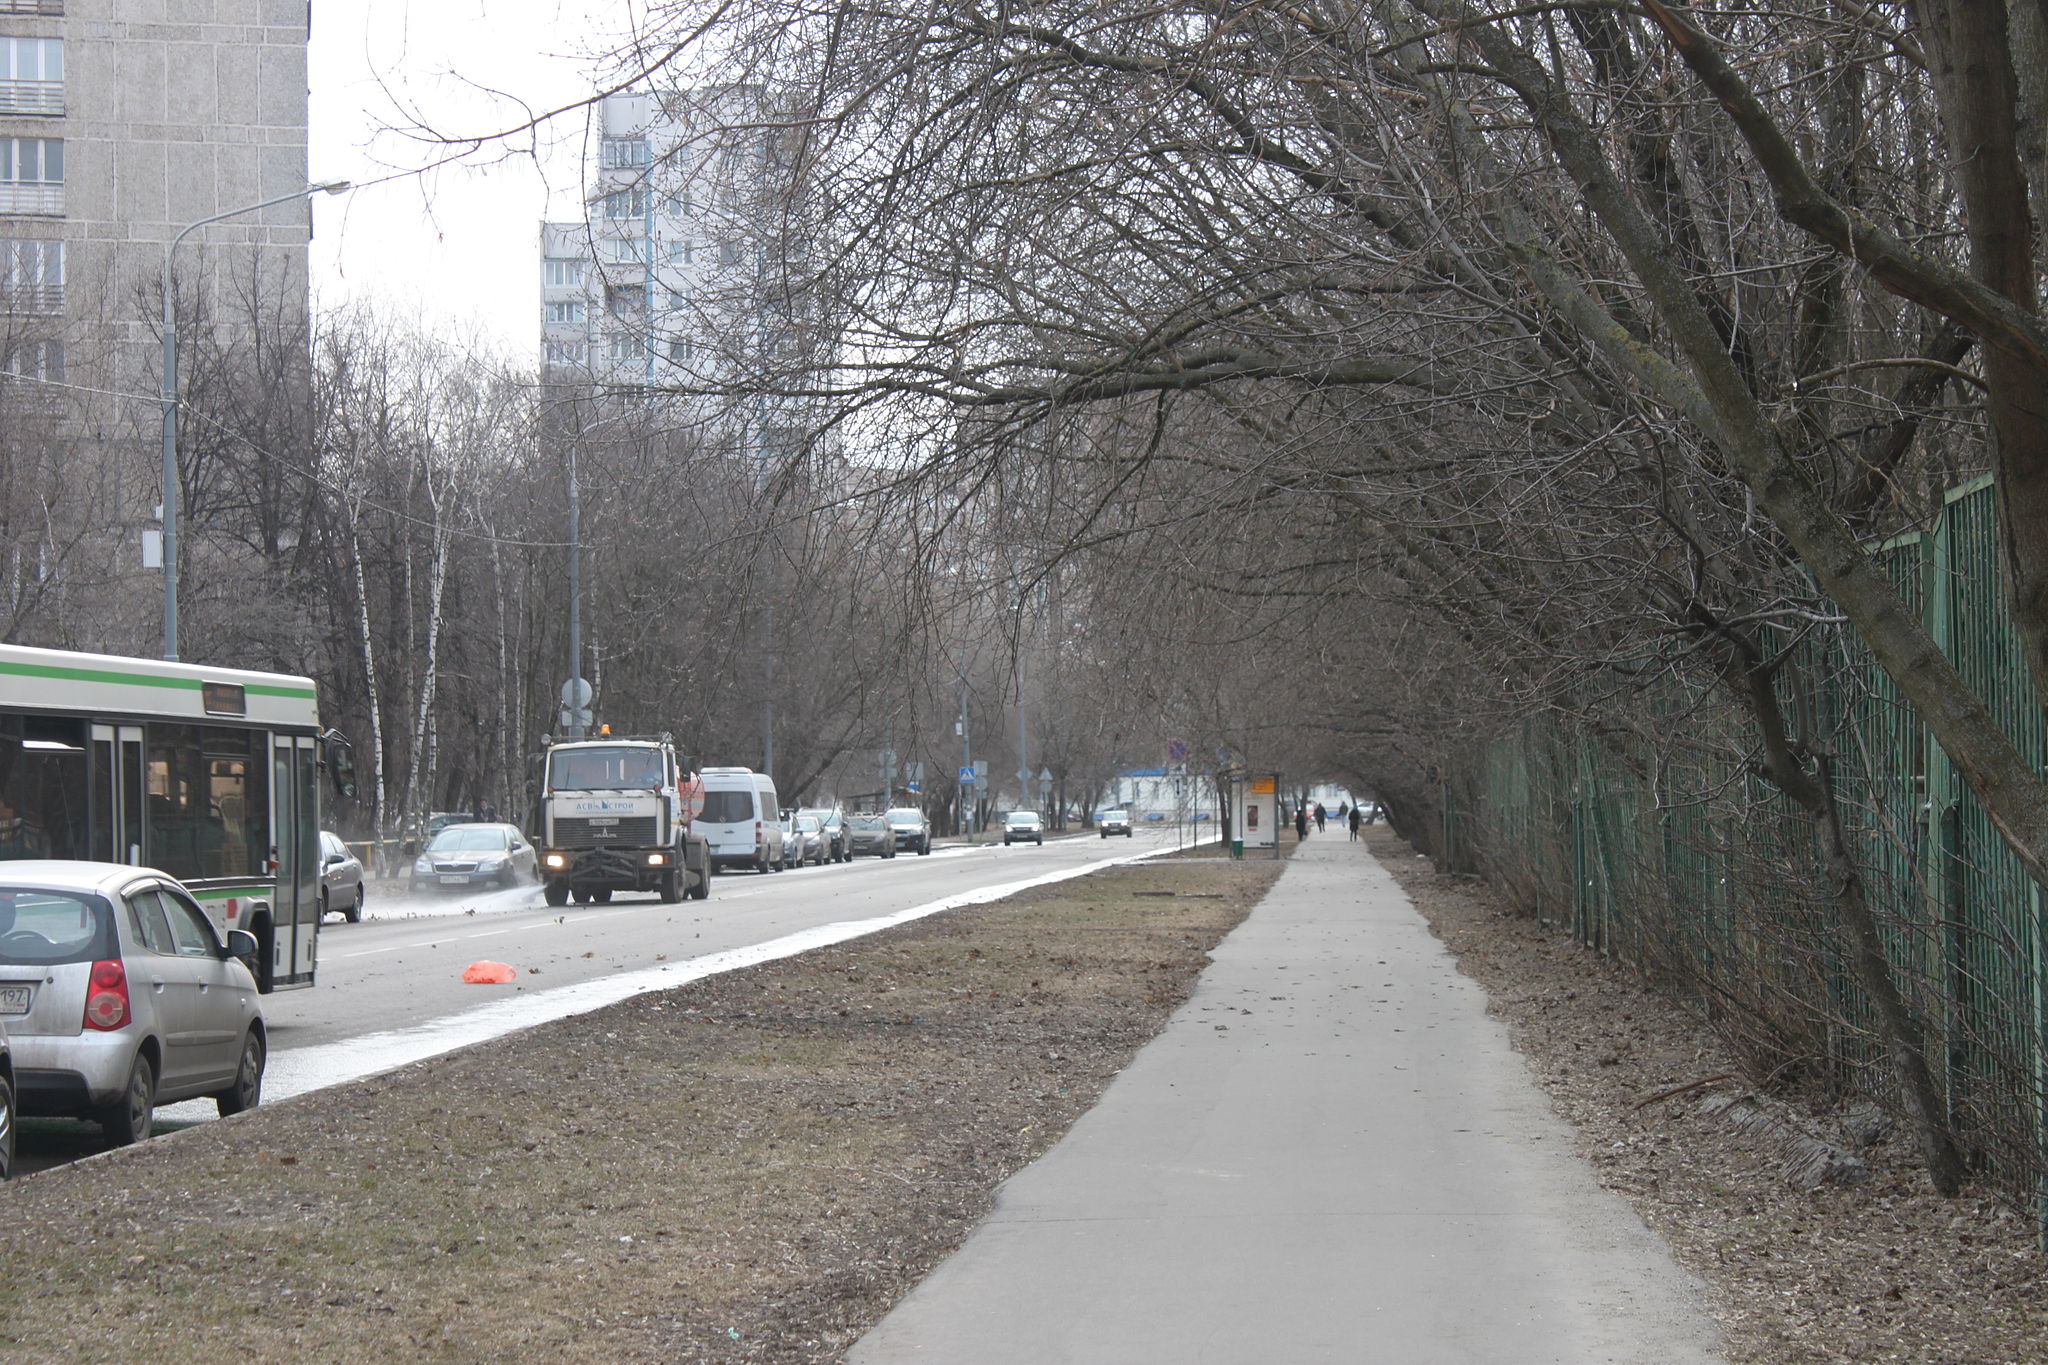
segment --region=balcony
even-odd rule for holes
[[[0,114],[40,116],[61,116],[64,112],[64,85],[62,81],[38,80],[0,79]]]
[[[0,215],[25,215],[62,216],[64,212],[64,187],[62,183],[53,183],[26,181],[0,181]]]
[[[60,284],[23,285],[12,287],[0,286],[0,314],[19,315],[56,315],[64,312],[64,286]]]

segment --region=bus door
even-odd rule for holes
[[[92,773],[91,858],[139,866],[143,860],[145,781],[143,734],[141,727],[95,724],[91,727]]]
[[[271,956],[271,989],[312,984],[317,961],[319,859],[318,854],[318,754],[314,737],[277,735],[274,739],[272,796],[274,807],[272,830],[277,862],[275,903],[273,907],[274,941]]]

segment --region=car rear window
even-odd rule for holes
[[[97,896],[22,888],[0,888],[0,964],[22,966],[94,961],[119,956],[113,947],[111,916],[107,904]]]
[[[714,790],[705,792],[703,809],[698,818],[708,823],[738,823],[754,819],[754,798],[751,792],[730,790]]]

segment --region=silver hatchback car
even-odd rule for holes
[[[224,944],[188,892],[165,873],[125,865],[66,861],[0,861],[0,1020],[10,1039],[20,1113],[93,1118],[116,1146],[147,1138],[157,1104],[211,1096],[224,1116],[259,1104],[268,1045],[255,982],[242,960],[259,950],[252,934],[233,929]]]

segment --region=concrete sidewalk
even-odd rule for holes
[[[854,1347],[849,1365],[1196,1365],[1340,1361],[1360,1365],[1592,1365],[1596,1362],[1701,1365],[1721,1359],[1700,1290],[1624,1202],[1600,1188],[1469,981],[1363,845],[1332,834],[1310,837],[1271,893],[1220,947],[1187,1003],[1057,1146],[1002,1187],[995,1208],[965,1244]]]

